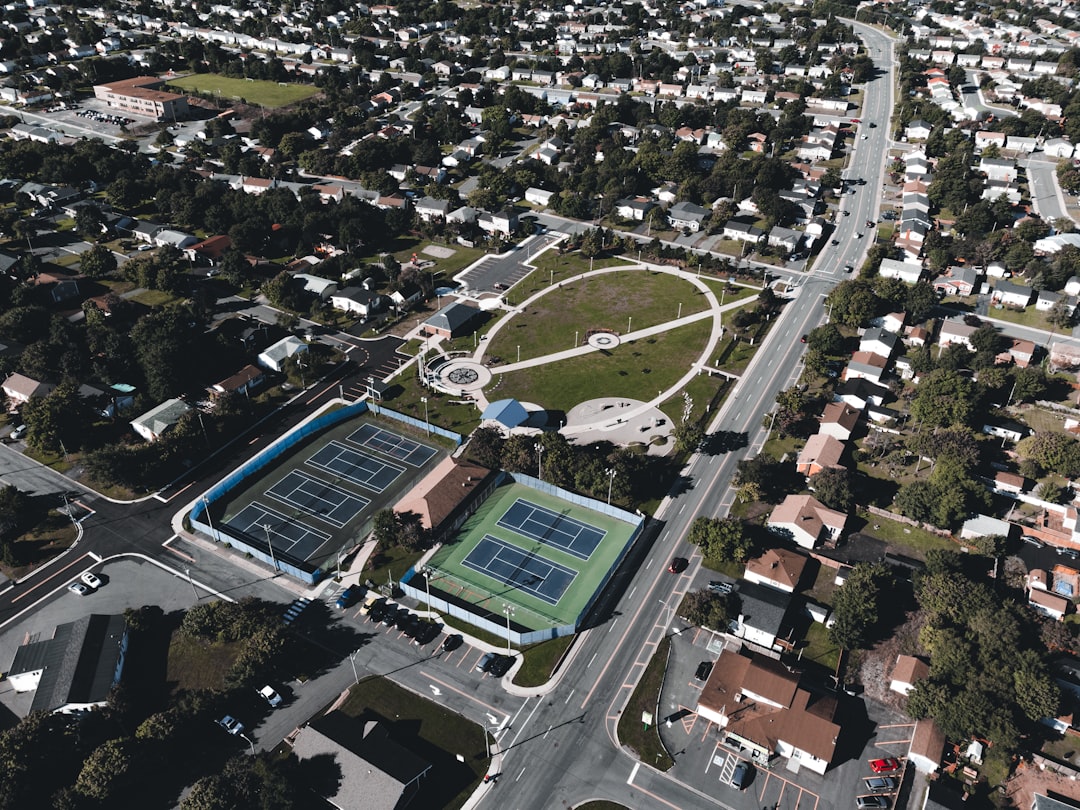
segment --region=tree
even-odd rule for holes
[[[699,516],[692,524],[687,535],[687,541],[701,549],[704,557],[708,560],[724,562],[729,561],[742,562],[749,558],[751,543],[747,536],[742,522],[734,518],[714,518]]]
[[[93,279],[102,279],[112,274],[117,268],[117,260],[114,254],[105,245],[97,244],[80,254],[80,268],[85,275]]]
[[[807,346],[812,350],[818,351],[827,356],[838,356],[844,351],[844,338],[835,324],[830,323],[813,329],[807,334]]]
[[[962,425],[966,423],[974,411],[975,405],[973,401],[975,393],[974,386],[968,378],[947,369],[935,369],[924,376],[921,380],[911,407],[912,416],[924,424],[941,426]]]
[[[827,468],[810,477],[809,484],[817,499],[828,508],[847,513],[852,508],[855,498],[850,471],[846,468]]]
[[[372,535],[377,544],[387,547],[393,547],[399,545],[400,537],[400,525],[397,513],[391,508],[385,508],[378,511],[374,516],[372,522]]]
[[[1080,443],[1066,434],[1053,431],[1040,431],[1021,441],[1017,449],[1023,455],[1031,458],[1044,469],[1053,471],[1071,478],[1080,475]]]
[[[894,506],[902,515],[921,522],[931,522],[933,518],[937,495],[936,488],[929,480],[917,480],[901,486],[894,498]]]
[[[680,607],[679,615],[692,624],[700,626],[713,630],[722,631],[726,629],[731,615],[730,595],[724,595],[705,589],[687,592]]]
[[[882,563],[859,563],[849,572],[846,581],[836,592],[832,616],[833,624],[829,631],[829,638],[837,645],[848,650],[861,648],[871,640],[874,631],[880,620],[880,603],[886,592],[890,590],[894,583],[890,570]]]
[[[87,204],[78,207],[75,218],[75,229],[79,235],[86,239],[97,239],[102,235],[104,222],[104,218],[101,210],[97,205]]]
[[[491,469],[499,469],[505,440],[497,429],[490,427],[479,427],[471,434],[468,447],[470,457],[478,463]]]
[[[705,437],[705,431],[697,421],[692,421],[682,420],[675,427],[673,431],[675,438],[677,452],[690,452],[698,449],[701,445]]]
[[[857,327],[865,325],[876,314],[879,303],[870,283],[862,279],[855,279],[842,282],[834,288],[827,298],[830,309],[831,320],[848,326]]]
[[[133,781],[136,771],[133,761],[133,752],[131,743],[125,739],[114,739],[107,741],[94,750],[87,759],[75,783],[75,790],[85,797],[102,802],[119,799],[122,795],[127,795],[125,788]]]
[[[1021,402],[1032,402],[1045,396],[1050,383],[1045,371],[1041,366],[1031,365],[1016,370],[1014,374],[1015,387],[1012,393],[1015,400]]]

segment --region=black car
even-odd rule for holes
[[[381,623],[387,626],[392,626],[396,624],[399,610],[401,609],[399,605],[392,603],[388,603],[382,614]]]
[[[441,626],[435,623],[427,621],[421,621],[418,629],[414,637],[414,643],[420,646],[429,643],[439,636],[441,632]]]
[[[403,630],[409,618],[413,614],[406,608],[399,608],[388,617],[384,617],[383,623],[389,627],[397,627]]]
[[[389,608],[389,607],[385,599],[380,599],[371,605],[367,613],[368,620],[376,623],[381,622],[385,613]]]
[[[336,608],[343,610],[351,606],[364,590],[360,585],[351,585],[344,589],[338,597],[335,604]]]
[[[514,663],[514,657],[503,655],[495,655],[488,665],[486,671],[496,678],[500,678],[506,674]]]
[[[406,637],[415,638],[417,634],[422,628],[422,621],[420,617],[410,612],[399,620],[398,624],[398,628],[403,632]]]
[[[695,672],[695,679],[702,681],[707,680],[713,666],[712,661],[702,661],[698,666]]]
[[[446,637],[441,646],[443,650],[451,651],[460,647],[463,643],[463,636],[460,634],[451,634]]]
[[[749,784],[752,771],[750,763],[746,761],[740,761],[736,766],[731,778],[730,785],[735,788],[741,791],[745,789]]]

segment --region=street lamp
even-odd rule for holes
[[[204,495],[201,499],[204,505],[207,521],[208,524],[211,530],[211,537],[216,540],[216,532],[210,513],[210,503],[207,497]]]
[[[427,603],[428,609],[432,610],[430,590],[430,579],[435,570],[429,566],[425,566],[420,570],[424,577]]]
[[[612,493],[613,481],[617,474],[615,468],[608,468],[606,472],[609,478],[609,483],[607,497],[607,504],[610,505],[611,501]]]
[[[542,444],[537,444],[536,448],[538,459],[538,473],[537,478],[542,481],[542,455],[545,450],[545,446]]]
[[[628,316],[628,320],[627,333],[630,333],[631,329],[632,320],[632,316]]]
[[[678,309],[677,320],[681,318],[681,313],[683,305],[680,301],[678,305]]]
[[[514,611],[513,607],[509,605],[504,605],[503,611],[506,616],[507,624],[507,656],[511,655],[511,630],[510,623],[512,614],[513,615]]]
[[[430,425],[428,405],[428,397],[421,397],[421,401],[424,405],[425,415],[425,424],[426,432],[430,435]]]
[[[194,585],[190,572],[190,568],[185,568],[185,572],[194,595],[196,603],[199,601],[199,596],[197,590]]]
[[[354,676],[355,684],[358,685],[359,681],[358,672],[355,665],[355,655],[360,651],[356,649],[356,651],[348,656],[352,669]]]
[[[274,552],[271,540],[270,531],[270,525],[266,522],[263,526],[266,536],[267,543],[270,555],[276,572],[280,571]]]

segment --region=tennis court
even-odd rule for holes
[[[395,432],[370,423],[365,423],[348,437],[347,441],[383,454],[415,467],[421,467],[438,452],[433,448]]]
[[[381,460],[362,452],[354,450],[336,441],[331,441],[310,457],[306,463],[314,467],[328,472],[365,488],[381,494],[385,491],[405,472],[405,468]]]
[[[370,500],[355,495],[299,471],[291,471],[267,491],[267,495],[315,516],[336,527],[341,528],[358,515],[370,504]]]
[[[526,592],[552,606],[557,605],[562,596],[577,576],[578,572],[536,554],[529,553],[489,535],[485,535],[462,561],[462,565],[504,584]]]
[[[497,525],[510,530],[522,536],[559,549],[582,560],[588,560],[607,533],[596,527],[535,504],[519,497],[497,521]]]
[[[265,539],[268,534],[275,553],[288,556],[300,560],[307,560],[329,539],[331,535],[293,521],[286,516],[258,503],[251,503],[224,524],[245,535]]]

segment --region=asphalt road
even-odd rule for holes
[[[1056,177],[1056,159],[1031,156],[1025,163],[1027,171],[1032,201],[1035,211],[1045,220],[1051,222],[1059,218],[1071,219],[1066,204]]]

